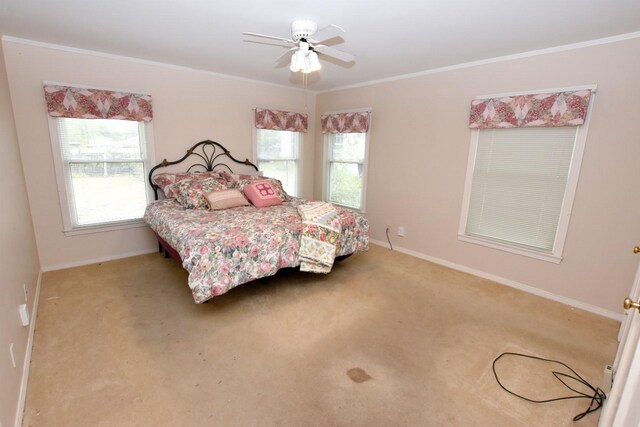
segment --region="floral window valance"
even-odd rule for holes
[[[370,113],[368,111],[360,112],[328,114],[321,116],[322,133],[366,133],[369,128]]]
[[[307,127],[308,121],[307,114],[301,113],[267,109],[261,108],[255,108],[255,127],[259,129],[281,130],[286,131],[303,132],[307,132]]]
[[[471,109],[469,121],[469,127],[473,129],[526,127],[547,127],[578,126],[584,123],[591,95],[591,89],[575,91],[508,96],[497,98],[476,99],[471,102]]]
[[[44,85],[44,91],[49,115],[53,117],[96,119],[114,119],[151,122],[153,116],[150,95],[129,93],[105,90],[54,85]]]

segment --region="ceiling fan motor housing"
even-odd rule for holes
[[[306,19],[296,19],[291,23],[292,38],[295,43],[302,39],[308,40],[311,35],[317,31],[317,25],[314,21]]]

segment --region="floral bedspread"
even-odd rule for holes
[[[263,277],[273,275],[281,268],[298,266],[302,223],[297,207],[307,201],[295,198],[281,205],[258,209],[253,206],[247,206],[224,210],[212,211],[201,209],[185,209],[172,198],[153,202],[147,206],[144,218],[148,225],[178,252],[183,261],[183,266],[189,273],[189,285],[196,303],[201,303],[213,297],[224,293],[236,286]],[[339,237],[339,250],[335,256],[340,256],[367,250],[369,242],[368,233],[369,226],[365,216],[337,207],[342,231]]]

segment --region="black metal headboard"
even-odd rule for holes
[[[175,161],[168,161],[165,159],[159,164],[155,166],[149,171],[148,180],[154,192],[155,198],[157,201],[159,187],[152,182],[153,173],[160,168],[181,163],[192,155],[200,158],[197,163],[192,164],[185,172],[189,172],[193,169],[198,167],[202,168],[206,171],[213,171],[216,167],[225,168],[231,172],[234,172],[229,165],[223,162],[229,158],[232,162],[253,167],[258,172],[258,167],[247,159],[243,161],[237,159],[232,156],[229,150],[217,142],[208,140],[197,143],[189,149],[183,157]],[[197,150],[200,146],[200,150],[196,151]]]

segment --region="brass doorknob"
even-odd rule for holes
[[[627,297],[628,298],[625,298],[623,306],[625,307],[623,308],[629,310],[627,309],[636,308],[640,313],[640,303],[634,302],[631,298]]]
[[[633,253],[636,254],[640,253],[640,246],[635,246],[633,249]]]

